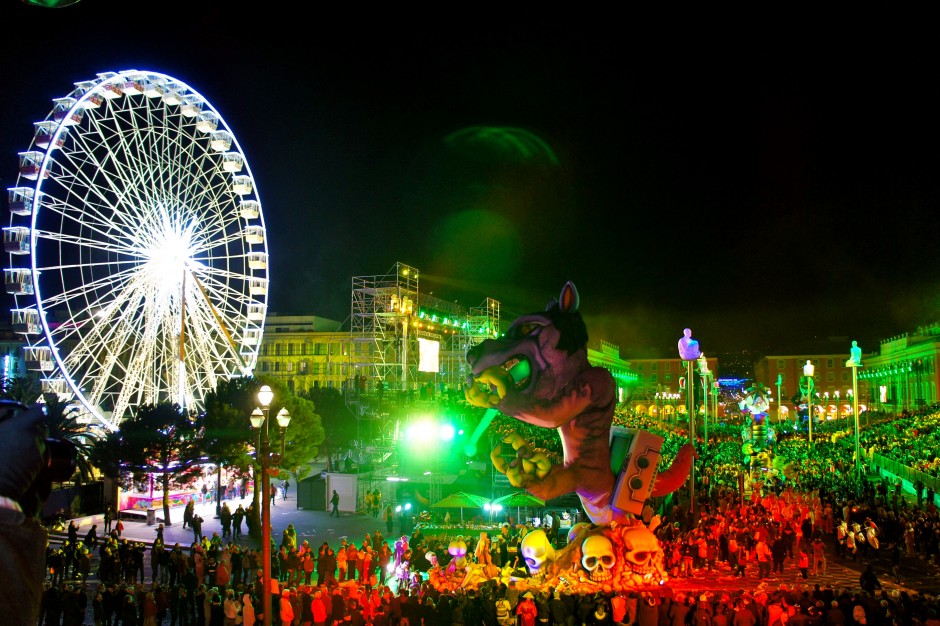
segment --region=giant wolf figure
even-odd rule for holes
[[[502,338],[486,340],[471,349],[467,356],[472,373],[465,389],[466,400],[475,405],[493,409],[532,425],[557,429],[563,448],[563,463],[553,466],[544,452],[534,449],[515,432],[502,439],[512,445],[517,457],[508,463],[500,454],[501,441],[490,456],[499,471],[507,475],[510,483],[546,500],[571,492],[577,493],[588,516],[596,525],[628,520],[631,515],[616,506],[620,496],[616,476],[611,465],[611,429],[616,401],[616,384],[608,369],[589,365],[587,357],[587,330],[579,310],[579,295],[574,285],[569,281],[561,291],[559,299],[551,301],[544,311],[524,315],[515,320]],[[645,483],[641,499],[672,493],[685,482],[694,459],[694,448],[688,443],[679,452],[671,467]],[[627,491],[643,486],[636,476],[625,478]],[[654,463],[640,463],[651,478],[659,458],[657,446]]]

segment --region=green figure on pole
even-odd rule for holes
[[[854,453],[855,461],[855,470],[857,475],[861,475],[861,453],[859,435],[858,394],[858,369],[862,364],[862,350],[857,346],[857,341],[853,340],[850,352],[850,357],[844,364],[852,369],[852,378],[853,390],[852,388],[855,444],[855,449]]]
[[[852,346],[850,350],[850,358],[846,361],[845,366],[848,367],[858,367],[862,365],[862,350],[858,346],[857,341],[853,340],[852,342]]]

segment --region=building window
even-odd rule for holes
[[[294,370],[294,361],[290,361],[286,363],[286,371],[289,372],[293,372]]]
[[[777,362],[777,369],[780,370],[784,370],[786,367],[786,361],[783,359],[778,359]]]
[[[843,383],[847,383],[849,379],[849,374],[847,371],[843,371],[841,374],[842,381]],[[854,454],[853,457],[854,459]]]
[[[275,346],[275,356],[281,356],[282,348],[282,344],[278,342],[276,342],[274,348]]]
[[[308,369],[308,362],[306,361],[300,361],[299,364],[299,371],[302,373],[306,373]]]
[[[656,374],[652,374],[649,378],[649,382],[652,384],[656,384],[658,380],[658,376]]]
[[[261,363],[261,369],[264,373],[269,371],[269,363],[266,361]]]
[[[828,372],[827,375],[827,382],[834,382],[834,373],[832,372]]]
[[[294,354],[294,344],[289,342],[287,346],[288,350],[288,356],[293,356]]]
[[[651,366],[651,371],[657,371],[658,367],[658,363],[652,363]]]
[[[670,371],[671,369],[671,362],[668,361],[664,363],[664,371]]]
[[[834,366],[834,362],[833,359],[827,359],[827,366],[828,368],[832,368]]]
[[[664,374],[664,375],[663,379],[665,383],[671,382],[672,379],[671,374]]]
[[[276,361],[272,364],[274,365],[274,370],[273,370],[275,373],[280,372],[281,361]]]

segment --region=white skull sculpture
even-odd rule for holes
[[[624,566],[629,568],[638,573],[646,573],[657,566],[657,560],[661,561],[662,551],[658,538],[643,525],[638,525],[624,530],[622,535],[624,546]]]
[[[525,535],[520,543],[519,550],[523,557],[530,574],[535,575],[539,573],[547,561],[551,561],[555,559],[555,551],[544,530],[539,529],[530,532]]]
[[[581,547],[582,555],[581,564],[589,573],[590,579],[595,582],[606,582],[612,578],[612,569],[616,562],[616,558],[611,541],[606,536],[598,534],[591,536],[584,540]]]

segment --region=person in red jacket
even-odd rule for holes
[[[311,606],[311,610],[313,617],[313,622],[314,626],[326,626],[329,614],[327,606],[323,600],[321,591],[315,591]]]
[[[519,603],[516,608],[516,613],[519,617],[519,622],[520,626],[535,626],[537,620],[538,610],[533,600],[535,596],[530,592],[526,592]]]

